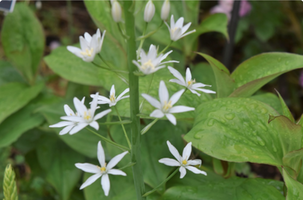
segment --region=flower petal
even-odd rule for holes
[[[186,72],[186,83],[192,80],[192,75],[189,67],[188,69],[187,67]]]
[[[100,177],[101,177],[101,174],[96,174],[91,176],[80,186],[80,190],[90,185],[94,182]]]
[[[217,93],[214,91],[206,89],[196,88],[195,90],[201,91],[205,93]]]
[[[76,116],[63,116],[59,118],[65,120],[72,122],[72,123],[77,122],[84,122],[85,121],[82,117]]]
[[[75,122],[66,121],[62,121],[60,122],[59,122],[55,124],[48,126],[51,128],[58,128],[66,126],[73,125],[74,123]]]
[[[75,125],[75,124],[67,126],[59,132],[59,135],[63,135],[69,132]]]
[[[176,119],[172,114],[166,113],[168,114],[165,114],[168,120],[174,125],[176,125],[177,121],[176,123]]]
[[[191,154],[192,148],[192,144],[190,141],[183,150],[182,156],[182,160],[186,160],[186,162],[189,158]]]
[[[74,134],[78,132],[84,128],[89,124],[85,123],[78,123],[69,133],[70,135]]]
[[[180,173],[180,179],[182,179],[186,174],[186,170],[182,165],[179,169]]]
[[[179,27],[181,27],[179,28],[183,27],[184,19],[185,18],[181,17],[176,21],[176,25],[174,26]]]
[[[108,110],[105,110],[97,114],[94,118],[94,120],[97,120],[101,118],[113,110],[109,109],[106,109]]]
[[[172,95],[172,97],[170,99],[172,107],[180,98],[185,90],[183,89],[179,91]]]
[[[184,106],[174,106],[176,107],[172,107],[169,111],[171,113],[180,113],[184,112],[196,110],[194,109],[196,108]]]
[[[83,57],[81,53],[82,51],[82,50],[76,47],[71,46],[67,46],[67,50],[74,54],[78,57],[82,58]]]
[[[100,168],[99,170],[98,166],[88,163],[76,163],[75,166],[79,169],[80,169],[85,172],[92,173],[100,173]]]
[[[64,110],[67,116],[75,116],[75,114],[73,110],[66,104],[64,106]]]
[[[125,89],[117,98],[117,102],[118,101],[122,98],[122,96],[128,92],[129,92],[129,88]],[[128,97],[129,97],[129,96],[128,95]]]
[[[173,82],[185,87],[186,87],[186,84],[177,79],[173,79],[169,80],[169,82]]]
[[[202,174],[206,175],[208,174],[204,171],[200,170],[195,167],[190,166],[186,166],[186,170],[187,169],[191,171],[196,174]]]
[[[116,175],[120,175],[124,176],[128,175],[126,173],[118,169],[110,169],[108,172],[108,174]]]
[[[95,96],[92,101],[90,105],[90,107],[91,115],[94,116],[95,112],[95,111],[97,108],[97,103],[99,94],[98,91],[95,95]]]
[[[180,162],[181,161],[181,157],[179,153],[175,147],[174,147],[168,140],[167,143],[169,150],[171,153],[176,159],[176,160]]]
[[[159,97],[161,105],[163,105],[168,102],[169,94],[166,86],[164,82],[164,81],[161,80],[160,82],[159,91]]]
[[[169,66],[168,68],[171,73],[183,84],[180,84],[185,86],[186,85],[185,81],[183,77],[179,71]]]
[[[116,164],[129,152],[127,151],[125,152],[124,152],[120,154],[119,154],[111,159],[112,160],[108,163],[107,168],[108,169],[112,169],[115,165],[116,167]]]
[[[85,111],[86,112],[87,112],[87,108],[86,107],[78,98],[74,97],[73,101],[74,103],[75,109],[76,107],[77,113],[81,116],[83,116]]]
[[[159,162],[168,166],[180,166],[181,164],[177,161],[175,159],[167,158],[163,158],[159,160]]]
[[[99,129],[99,124],[95,121],[91,121],[93,122],[89,123],[90,126],[97,130]]]
[[[157,109],[153,111],[150,115],[150,117],[160,118],[164,117],[164,114],[161,110]]]
[[[192,93],[197,95],[200,96],[202,94],[200,94],[193,89],[189,89]]]
[[[189,160],[187,161],[188,165],[197,165],[201,166],[202,162],[200,159],[197,159],[193,160]]]
[[[147,94],[142,94],[142,97],[146,99],[150,104],[156,108],[161,109],[161,103],[153,97]]]
[[[110,188],[110,183],[109,179],[108,174],[104,174],[101,178],[101,183],[103,190],[105,194],[105,196],[108,196]]]
[[[99,141],[97,147],[97,157],[99,162],[101,166],[101,167],[105,167],[105,157],[104,150],[102,146],[101,141]]]

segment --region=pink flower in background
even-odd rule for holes
[[[211,9],[210,12],[213,13],[225,13],[230,21],[232,9],[233,8],[233,4],[234,0],[219,0],[219,4]],[[251,8],[251,4],[246,0],[241,0],[241,3],[239,12],[239,16],[242,17],[246,15],[250,12]]]
[[[299,83],[302,88],[303,86],[303,71],[302,69],[299,79]]]

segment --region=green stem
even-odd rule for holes
[[[143,44],[145,40],[145,38],[141,40],[140,43],[139,47],[137,51],[137,59],[139,59],[140,54]],[[143,38],[145,35],[146,30],[147,28],[148,24],[146,21],[142,36]]]
[[[161,23],[158,27],[158,28],[151,32],[145,35],[143,35],[136,40],[141,40],[145,39],[149,37],[155,33],[161,28],[164,23],[163,19]]]
[[[145,134],[159,119],[160,118],[155,118],[157,119],[153,119],[155,120],[150,123],[145,127],[141,130],[141,135]]]
[[[131,144],[126,132],[124,125],[124,124],[121,123],[122,128],[126,139],[129,147],[131,150]],[[114,107],[115,109],[120,122],[122,122],[122,120],[118,111],[117,107],[115,105]]]
[[[126,35],[125,34],[122,30],[120,21],[118,24],[117,22],[118,29],[119,31],[123,37],[123,38],[127,40],[128,39],[130,38]]]
[[[124,73],[128,74],[128,72],[127,71],[117,70],[110,68],[99,65],[97,63],[93,62],[92,62],[95,66],[99,67],[99,68],[111,71],[120,73]]]
[[[99,137],[103,140],[121,149],[121,150],[125,150],[130,151],[130,149],[122,145],[116,143],[103,136],[92,130],[88,128],[86,129],[88,130],[94,134]]]
[[[131,162],[136,164],[132,166],[134,184],[136,192],[137,200],[144,200],[145,198],[141,196],[145,193],[145,187],[143,179],[143,175],[141,163],[141,145],[140,122],[140,118],[136,115],[139,114],[139,81],[137,76],[133,72],[137,70],[137,68],[132,62],[132,60],[136,60],[135,22],[134,18],[133,13],[135,1],[124,1],[123,8],[125,16],[125,20],[126,34],[130,37],[127,41],[127,63],[129,71],[130,105],[130,120],[132,121],[131,126],[131,142],[132,146],[131,155]]]
[[[159,53],[158,54],[158,55],[162,54],[170,47],[173,42],[172,39],[169,44]]]
[[[177,168],[172,174],[157,186],[153,189],[154,190],[149,191],[142,196],[145,197],[151,194],[156,191],[156,190],[170,179],[177,173],[179,168]]]
[[[99,123],[99,125],[110,125],[125,124],[129,124],[132,122],[128,120],[122,120],[124,121],[119,121],[109,122]]]
[[[155,73],[152,73],[150,82],[148,86],[147,93],[145,94],[149,94],[149,91],[153,80],[154,74]],[[139,110],[140,108],[140,113],[142,111],[143,105],[145,101],[145,99],[144,97],[140,105],[140,106]]]

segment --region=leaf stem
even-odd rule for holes
[[[137,40],[141,40],[145,39],[149,37],[155,33],[161,28],[164,23],[162,19],[162,23],[158,26],[158,28],[153,31],[152,31],[145,35],[140,36],[142,37],[137,38]]]
[[[148,94],[152,83],[154,77],[154,73],[152,73],[150,82],[148,86],[147,93],[145,94]],[[143,106],[143,105],[145,101],[145,99],[144,97],[141,103],[139,108],[141,113]]]
[[[124,124],[121,123],[122,128],[126,139],[129,147],[131,150],[131,144],[125,129]],[[122,122],[122,120],[118,111],[117,107],[115,105],[114,107],[115,109],[120,122]]]
[[[161,186],[169,180],[177,173],[179,168],[177,168],[173,173],[162,182],[152,190],[147,192],[142,196],[145,197],[153,193],[154,192]]]
[[[92,130],[88,128],[85,128],[94,134],[99,137],[103,140],[117,147],[118,148],[122,149],[120,150],[125,150],[130,151],[130,149],[124,146],[114,142],[103,136]]]
[[[171,45],[173,42],[173,40],[171,40],[169,44],[159,53],[157,54],[159,55],[163,54]]]
[[[139,59],[140,54],[143,44],[145,40],[145,38],[144,38],[140,41],[139,49],[138,47],[137,54],[137,59]],[[145,36],[146,29],[147,29],[148,24],[146,21],[142,36],[143,37]]]

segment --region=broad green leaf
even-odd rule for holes
[[[303,150],[301,147],[301,149],[293,151],[290,152],[286,154],[283,158],[283,165],[287,167],[289,167],[295,171],[295,178],[297,177],[301,169],[302,165],[303,154]],[[286,168],[283,169],[287,170]]]
[[[292,200],[303,199],[303,187],[302,183],[299,182],[295,180],[282,168],[282,172],[283,178],[285,182],[287,189],[287,193],[286,200]]]
[[[279,166],[283,164],[282,159],[284,155],[291,151],[302,148],[302,127],[293,123],[285,117],[280,115],[272,108],[266,104],[249,98],[225,98],[223,99],[218,99],[201,104],[197,109],[196,113],[200,113],[196,116],[194,126],[188,134],[184,137],[188,142],[191,141],[195,147],[208,154],[216,158],[228,161],[241,162],[252,162],[269,164]],[[269,116],[279,116],[270,121]]]
[[[57,138],[49,135],[45,137],[45,141],[40,143],[37,149],[37,153],[39,162],[42,167],[46,173],[46,178],[48,182],[50,182],[59,194],[62,200],[68,200],[74,187],[75,187],[79,179],[80,179],[81,171],[75,167],[75,163],[80,163],[84,161],[84,157],[71,149]]]
[[[231,74],[231,78],[234,79],[236,88],[238,88],[229,96],[233,97],[237,96],[238,97],[248,97],[254,93],[264,85],[273,79],[286,72],[303,67],[303,56],[295,54],[285,53],[264,53],[253,57],[245,61],[237,67],[235,71]]]
[[[228,69],[221,63],[217,60],[208,55],[202,53],[198,53],[199,55],[203,57],[208,61],[212,68],[214,73],[217,89],[217,97],[220,98],[228,96],[234,89],[234,80],[230,77]]]
[[[7,83],[14,82],[21,82],[25,83],[24,80],[24,79],[20,74],[15,68],[13,68],[12,64],[6,61],[0,60],[0,85],[3,85]]]
[[[119,78],[115,73],[107,70],[96,67],[95,65],[91,63],[85,62],[81,59],[77,57],[66,49],[66,47],[60,47],[51,52],[52,53],[44,58],[48,66],[56,73],[62,77],[70,81],[86,85],[97,86],[102,86],[110,90],[112,84],[126,85]],[[128,76],[123,75],[126,77]]]
[[[275,181],[276,180],[256,179],[234,177],[226,179],[220,176],[209,170],[201,169],[207,172],[207,176],[199,174],[195,174],[189,171],[183,179],[180,179],[178,174],[171,179],[168,183],[168,188],[164,194],[161,199],[166,200],[180,199],[203,200],[210,200],[208,199],[217,200],[227,199],[236,200],[250,199],[253,200],[258,199],[262,200],[275,199],[279,200],[285,199],[280,191],[283,190],[283,182]]]
[[[25,3],[17,3],[14,9],[14,13],[9,13],[5,18],[2,29],[1,37],[3,48],[7,57],[12,61],[14,65],[21,73],[26,79],[32,83],[37,70],[44,51],[44,35],[42,27],[40,23],[31,10]]]
[[[84,129],[79,132],[73,135],[66,134],[59,137],[61,139],[69,146],[76,151],[86,156],[91,158],[95,158],[97,154],[97,142],[101,139],[86,129]],[[46,106],[38,111],[46,118],[46,119],[49,125],[57,123],[61,121],[63,121],[59,118],[66,115],[64,112],[63,106],[65,103],[69,105],[71,109],[76,110],[73,106],[71,101],[67,102],[65,101],[59,103],[48,106]],[[95,131],[100,134],[105,135],[105,128],[101,126],[100,127],[99,131]],[[62,128],[52,128],[51,130],[59,134],[60,130],[62,130]],[[95,112],[97,113],[100,111],[98,110]]]
[[[279,99],[275,94],[271,93],[268,92],[268,93],[257,94],[250,97],[249,98],[260,101],[267,104],[273,108],[279,113],[281,114],[283,113],[281,104]]]
[[[37,108],[35,105],[29,104],[17,112],[13,114],[4,120],[0,125],[0,147],[8,146],[9,145],[15,141],[25,132],[41,124],[44,120],[43,116],[41,114],[32,112]]]
[[[282,109],[283,109],[283,115],[287,117],[290,121],[295,122],[294,118],[288,107],[278,91],[276,91],[279,97]]]
[[[12,114],[26,105],[29,101],[33,99],[37,96],[44,86],[44,84],[40,83],[36,85],[30,87],[24,84],[15,82],[11,82],[0,86],[0,92],[1,90],[0,97],[0,123],[6,118]]]

